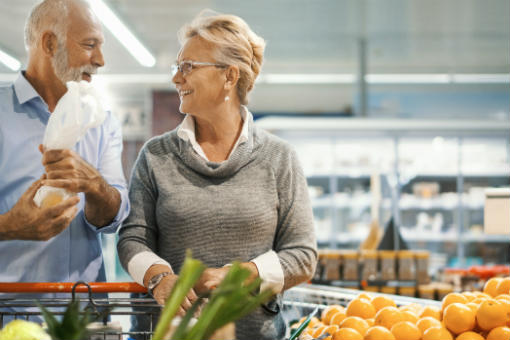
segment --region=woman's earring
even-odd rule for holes
[[[225,96],[224,100],[227,101],[231,98],[227,95],[228,96]]]

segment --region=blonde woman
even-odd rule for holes
[[[263,288],[270,288],[275,292],[276,298],[236,324],[236,339],[283,339],[286,331],[281,314],[281,295],[287,289],[311,278],[317,259],[312,213],[305,179],[295,153],[287,143],[254,126],[252,116],[246,107],[247,97],[261,68],[265,43],[241,18],[233,15],[200,16],[182,28],[178,34],[182,45],[174,68],[173,79],[180,97],[180,111],[187,114],[179,127],[147,142],[141,151],[132,174],[130,190],[132,212],[121,228],[118,249],[121,262],[135,280],[147,287],[156,300],[162,304],[173,286],[188,249],[209,267],[182,306],[182,312],[190,307],[197,293],[213,288],[222,280],[229,268],[224,266],[238,259],[256,277],[263,279]]]

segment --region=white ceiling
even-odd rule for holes
[[[158,63],[152,68],[141,67],[113,36],[107,32],[105,50],[106,65],[101,74],[131,74],[135,73],[166,74],[179,48],[175,33],[181,25],[190,20],[204,8],[241,15],[254,30],[267,40],[266,58],[263,73],[356,73],[358,68],[358,40],[363,37],[367,41],[368,73],[508,73],[510,62],[510,0],[504,0],[263,0],[253,1],[227,0],[209,1],[143,0],[104,0],[116,12],[156,57]],[[23,29],[25,17],[36,0],[0,0],[0,48],[26,63],[23,41]],[[325,100],[340,105],[343,96],[351,100],[355,86],[329,85],[316,85],[302,92],[313,93],[312,97],[302,96],[296,101],[304,106],[311,98]],[[165,83],[147,84],[115,85],[115,91],[120,96],[140,101],[151,87],[171,87]],[[293,101],[293,86],[279,86],[259,84],[254,94],[255,101],[264,107],[259,95],[268,96],[281,93],[284,102]],[[9,69],[0,64],[0,74],[11,73]],[[267,103],[278,110],[277,97]],[[342,95],[336,95],[341,89]]]

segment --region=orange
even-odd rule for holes
[[[502,294],[498,295],[494,298],[498,300],[502,299],[509,300],[510,302],[510,294]]]
[[[502,294],[509,294],[510,292],[510,277],[505,277],[507,278],[504,278],[498,283],[497,288],[497,293],[494,295],[492,296],[496,296]]]
[[[483,290],[484,293],[489,295],[492,297],[496,296],[497,294],[497,287],[500,281],[502,281],[502,278],[498,277],[494,277],[490,279],[485,283]]]
[[[502,327],[497,327],[491,330],[488,334],[486,339],[489,340],[510,340],[510,328],[508,327],[500,326]]]
[[[368,329],[365,335],[364,340],[396,340],[394,336],[389,330],[384,327],[380,326],[375,326]]]
[[[326,324],[330,324],[331,317],[336,313],[344,311],[344,307],[339,305],[329,305],[321,314],[321,321]]]
[[[478,304],[470,302],[471,303],[466,304],[465,306],[469,307],[472,311],[476,314],[477,311],[479,306]]]
[[[330,337],[331,336],[340,328],[336,325],[332,325],[328,326],[324,329],[323,334],[328,333],[329,333]]]
[[[328,326],[321,326],[316,329],[315,330],[312,335],[315,338],[320,337],[324,332],[327,327]]]
[[[423,306],[420,305],[415,303],[410,303],[412,304],[405,305],[398,308],[402,311],[408,311],[412,312],[417,315],[419,315],[423,309]]]
[[[404,318],[401,311],[394,307],[389,306],[383,308],[379,311],[377,313],[375,317],[375,326],[382,326],[390,330],[393,325],[399,322],[404,320]]]
[[[338,312],[331,317],[329,325],[337,325],[339,326],[343,320],[347,317],[345,313],[346,312]]]
[[[467,298],[468,302],[469,302],[475,299],[476,297],[476,295],[472,292],[468,291],[464,291],[463,293],[462,291],[462,295]]]
[[[340,324],[340,328],[350,328],[354,329],[360,333],[363,336],[369,327],[368,323],[363,319],[359,317],[353,316],[349,316]]]
[[[483,298],[479,297],[470,302],[468,303],[473,303],[479,305],[483,302],[489,299],[492,299],[490,298]]]
[[[419,316],[421,318],[429,316],[435,318],[435,319],[440,320],[441,316],[441,312],[439,309],[439,308],[432,306],[425,306]]]
[[[474,293],[477,298],[483,298],[488,299],[492,298],[492,296],[486,293],[481,292],[477,291],[475,291],[474,290],[473,295]]]
[[[418,321],[418,316],[417,316],[412,312],[407,310],[402,312],[401,313],[402,316],[404,321],[408,321],[414,324]]]
[[[433,327],[437,327],[441,326],[441,322],[438,320],[434,318],[429,316],[430,317],[426,317],[420,318],[416,324],[416,325],[422,332],[423,333],[429,328]]]
[[[396,340],[420,340],[422,336],[422,333],[419,328],[412,323],[408,321],[402,321],[397,323],[391,328],[391,332],[394,336]]]
[[[432,327],[428,329],[423,333],[422,340],[452,340],[454,339],[452,335],[446,328],[442,327],[438,326],[440,327]]]
[[[441,311],[445,311],[444,310],[449,304],[456,303],[460,303],[464,304],[468,303],[468,301],[466,297],[459,293],[449,293],[443,298],[442,302],[442,306]]]
[[[373,318],[376,313],[375,307],[371,304],[369,300],[361,298],[361,299],[356,298],[349,303],[346,310],[346,316],[356,316],[360,317],[364,319],[369,318]]]
[[[503,304],[505,310],[509,311],[510,309],[510,300],[502,299],[498,299],[500,300],[495,300],[497,301],[502,304]],[[510,315],[507,315],[507,321],[506,326],[509,327],[510,327]]]
[[[363,340],[363,336],[357,331],[355,329],[349,328],[342,328],[335,332],[335,333],[332,338],[332,340]]]
[[[322,322],[316,317],[312,317],[307,327],[312,328],[317,326],[322,325]],[[305,317],[304,316],[303,321],[307,318]]]
[[[467,306],[463,304],[457,303],[452,303],[445,308],[443,315],[443,320],[446,328],[455,334],[458,334],[472,330],[476,324],[476,313],[472,309]]]
[[[454,339],[457,340],[485,340],[485,338],[479,334],[475,332],[471,331],[467,331],[460,334]]]
[[[371,301],[372,304],[375,308],[376,312],[385,307],[390,306],[396,307],[396,306],[395,302],[391,298],[384,296],[375,296]]]
[[[373,318],[368,318],[370,319],[366,319],[364,320],[368,323],[369,327],[370,327],[374,326],[375,322],[375,319]]]
[[[365,299],[370,301],[372,298],[369,294],[365,293],[361,293],[355,298],[357,299],[361,299],[359,298]]]
[[[504,304],[496,300],[486,300],[480,305],[476,314],[476,320],[480,328],[487,331],[500,326],[505,326],[507,322],[510,317],[510,310],[506,310]]]

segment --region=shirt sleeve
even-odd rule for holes
[[[276,177],[279,204],[278,211],[278,222],[273,249],[278,255],[284,274],[284,291],[312,278],[317,262],[317,249],[311,204],[309,199],[307,182],[294,150],[289,145],[277,164]]]
[[[284,275],[282,267],[280,261],[276,252],[272,250],[258,256],[251,261],[256,265],[259,273],[259,276],[262,281],[260,289],[263,290],[267,289],[271,289],[275,295],[282,291],[284,284]]]
[[[172,270],[171,265],[166,261],[155,254],[155,253],[147,251],[142,252],[138,253],[132,257],[127,266],[128,272],[135,282],[139,283],[140,285],[144,286],[144,277],[147,270],[153,265],[159,264],[166,265]]]
[[[127,185],[123,171],[121,159],[122,159],[122,151],[123,145],[121,128],[120,123],[114,115],[108,112],[107,119],[104,125],[104,131],[103,140],[100,147],[100,153],[99,164],[97,169],[109,185],[119,191],[121,202],[116,215],[113,220],[109,225],[99,228],[88,221],[83,212],[83,218],[87,226],[88,226],[97,233],[101,232],[108,233],[112,233],[116,231],[122,222],[128,215],[130,209],[130,205],[128,195]]]

